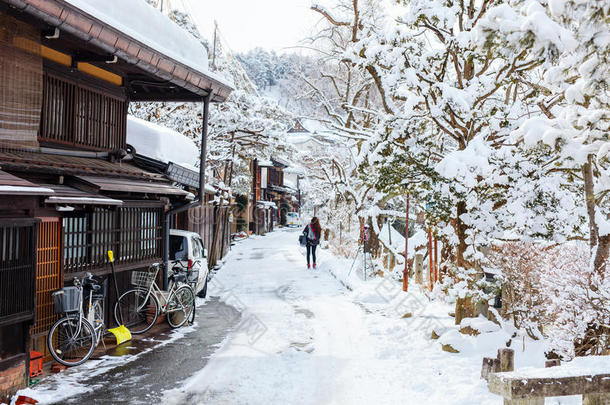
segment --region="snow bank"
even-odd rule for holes
[[[475,318],[464,318],[460,324],[460,327],[463,328],[468,327],[481,333],[485,333],[496,332],[501,329],[499,325],[495,323],[490,321],[482,316]]]
[[[143,0],[66,0],[66,2],[95,18],[113,27],[145,45],[164,54],[169,57],[206,75],[211,75],[208,71],[208,55],[206,50],[199,41],[157,10],[150,6]]]
[[[132,116],[128,116],[127,123],[127,143],[131,145],[136,149],[136,153],[167,163],[172,162],[177,163],[190,168],[195,168],[199,162],[199,149],[193,141],[185,136],[173,130]]]

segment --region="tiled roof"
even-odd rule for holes
[[[26,151],[14,151],[0,150],[0,165],[4,170],[13,171],[29,171],[62,175],[88,175],[107,176],[138,179],[166,180],[164,176],[157,174],[147,172],[129,163],[122,162],[118,163],[112,163],[105,159],[98,158],[70,156]]]

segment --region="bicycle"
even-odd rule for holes
[[[176,273],[184,272],[186,275],[186,283],[195,291],[198,283],[199,277],[199,271],[196,267],[201,263],[199,259],[189,265],[185,265],[182,261],[177,260],[172,263],[172,271]]]
[[[194,293],[197,287],[199,276],[199,270],[195,268],[201,262],[197,259],[191,266],[185,265],[180,261],[176,261],[172,263],[172,272],[186,272],[186,282],[193,290]],[[193,324],[195,319],[196,305],[195,305],[191,314],[187,321],[191,325]],[[205,287],[207,290],[207,279],[206,281]]]
[[[155,281],[161,267],[160,263],[155,263],[145,271],[133,271],[131,282],[135,287],[122,294],[115,303],[114,312],[115,321],[123,320],[124,324],[128,327],[132,334],[142,334],[149,330],[156,322],[160,314],[166,314],[167,323],[173,328],[178,328],[184,325],[190,318],[194,310],[195,304],[194,291],[186,282],[186,275],[182,272],[176,272],[170,276],[170,289],[164,293],[158,286]]]
[[[47,346],[52,357],[61,364],[68,366],[75,366],[83,363],[90,358],[99,342],[103,343],[104,325],[104,293],[99,294],[102,286],[89,272],[80,280],[74,277],[74,286],[65,287],[52,293],[56,313],[62,313],[66,315],[54,323],[49,332],[47,339]],[[84,288],[89,288],[88,305],[86,315],[83,307]]]

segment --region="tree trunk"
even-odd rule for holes
[[[607,268],[607,263],[610,253],[610,235],[599,235],[599,228],[595,217],[596,205],[594,190],[593,168],[592,161],[593,157],[589,155],[587,163],[583,165],[583,172],[585,200],[589,222],[589,233],[590,237],[589,242],[591,253],[593,256],[593,269],[604,279]]]
[[[610,235],[603,236],[598,236],[598,246],[595,255],[593,263],[595,271],[604,279],[608,268],[607,264],[610,258]]]
[[[592,157],[588,156],[588,162],[584,164],[582,169],[583,173],[585,201],[589,222],[589,243],[591,251],[598,245],[598,228],[595,219],[595,205],[594,187],[592,167],[591,163]]]
[[[455,228],[458,239],[458,245],[456,251],[456,264],[458,267],[468,269],[473,265],[463,257],[467,248],[466,235],[467,225],[463,223],[460,217],[463,214],[467,213],[466,205],[466,201],[459,201],[457,204],[457,215],[455,224]],[[459,325],[463,318],[477,317],[477,306],[473,301],[472,297],[467,297],[463,298],[458,298],[456,301],[455,314],[455,324]],[[470,287],[472,287],[472,280],[467,280]]]
[[[372,258],[380,258],[380,247],[379,236],[374,230],[371,217],[368,221],[368,231],[369,238],[367,243],[367,247],[370,253]]]
[[[458,244],[456,254],[456,266],[466,268],[470,267],[468,262],[465,260],[464,255],[467,248],[466,239],[466,233],[467,227],[460,218],[462,214],[467,213],[466,205],[466,201],[459,201],[457,204],[457,213],[456,217],[455,228],[458,239]]]

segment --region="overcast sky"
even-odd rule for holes
[[[260,47],[278,52],[293,51],[299,51],[285,48],[296,46],[300,40],[309,34],[312,26],[320,18],[309,9],[313,0],[182,0],[187,10],[193,15],[202,34],[210,40],[212,39],[214,20],[218,22],[219,29],[225,41],[234,52],[244,52],[256,47]],[[181,2],[172,0],[172,4]]]

